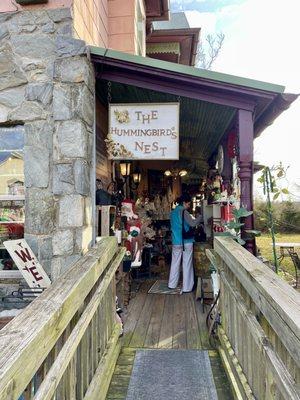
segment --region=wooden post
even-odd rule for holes
[[[223,181],[223,184],[227,190],[229,189],[232,177],[232,167],[231,160],[228,153],[228,149],[227,145],[228,135],[226,135],[223,139],[221,143],[223,147],[224,153],[224,161],[222,173],[221,173]]]
[[[239,158],[239,176],[241,183],[241,206],[245,207],[248,211],[253,211],[253,175],[254,171],[253,166],[253,143],[254,137],[253,116],[252,112],[240,109],[239,108],[237,117],[238,119],[238,136]],[[245,224],[242,230],[254,228],[254,223],[253,214],[245,219]],[[256,254],[256,249],[255,240],[247,241],[245,248],[253,254]]]

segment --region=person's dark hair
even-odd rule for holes
[[[182,194],[179,198],[178,198],[176,202],[180,205],[182,205],[184,202],[187,203],[192,201],[191,196],[187,193]]]

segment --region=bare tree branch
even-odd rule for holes
[[[214,35],[212,34],[207,35],[205,39],[206,43],[205,47],[202,40],[199,43],[198,50],[196,58],[196,66],[205,69],[211,69],[212,66],[219,54],[224,42],[225,36],[223,33],[218,33]]]

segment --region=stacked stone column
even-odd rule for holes
[[[92,66],[87,58],[85,42],[72,38],[73,19],[69,8],[50,10],[0,14],[0,124],[25,124],[24,170],[26,191],[25,212],[25,237],[48,273],[55,279],[86,251],[92,240],[92,203],[91,182],[93,178],[92,168],[94,107],[94,76]]]

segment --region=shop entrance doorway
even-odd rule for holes
[[[155,216],[147,228],[152,229],[154,237],[159,237],[159,230],[166,227],[155,227],[154,222],[163,221],[167,213],[174,205],[174,200],[183,192],[190,193],[193,199],[191,210],[194,214],[199,206],[202,210],[203,226],[207,241],[210,246],[214,235],[227,228],[223,225],[232,218],[232,206],[242,206],[248,210],[253,210],[253,141],[276,117],[294,101],[295,96],[282,93],[285,89],[281,86],[199,69],[92,47],[91,58],[94,63],[96,78],[96,154],[95,177],[101,181],[102,189],[108,193],[116,207],[116,224],[118,236],[121,241],[128,235],[132,238],[134,248],[142,249],[139,241],[142,224],[121,224],[117,219],[126,216],[139,219],[135,207],[141,204],[147,205]],[[175,104],[179,104],[179,144],[177,157],[173,157],[163,160],[134,157],[122,142],[123,157],[108,157],[107,146],[114,150],[114,146],[109,137],[108,111],[110,106],[118,104],[128,105],[137,104]],[[242,237],[246,230],[253,229],[253,216],[249,215],[244,221]],[[115,108],[116,117],[123,123],[129,123],[127,112],[119,114]],[[255,254],[255,240],[246,242],[246,249]],[[151,149],[143,145],[144,153],[148,153]],[[134,179],[134,175],[140,177],[139,183]],[[150,117],[155,120],[155,113]],[[135,126],[131,126],[131,133]],[[169,201],[172,196],[173,202]]]
[[[143,279],[151,279],[155,290],[168,291],[168,281],[172,259],[172,238],[170,214],[178,203],[178,198],[183,194],[189,194],[192,200],[189,212],[193,217],[201,213],[202,218],[195,231],[195,241],[193,257],[195,267],[194,289],[198,288],[197,295],[211,303],[213,297],[211,284],[207,284],[205,296],[203,290],[205,283],[209,283],[209,264],[205,256],[205,248],[212,247],[214,233],[222,229],[221,209],[225,206],[230,208],[239,201],[239,186],[232,187],[232,160],[219,154],[221,143],[225,146],[228,134],[235,124],[236,111],[233,107],[217,104],[213,106],[205,102],[186,97],[182,97],[138,87],[104,80],[97,83],[96,124],[97,128],[96,145],[96,178],[99,185],[96,197],[97,203],[97,221],[109,221],[121,244],[126,246],[128,250],[120,280],[123,291],[121,295],[123,303],[128,304],[133,279],[139,282]],[[152,104],[172,104],[179,103],[179,154],[175,159],[163,160],[140,159],[115,157],[110,154],[110,143],[109,109],[112,104],[118,109],[118,114],[113,118],[124,118],[124,124],[126,128],[126,118],[131,118],[131,113],[120,115],[120,108],[115,104]],[[104,229],[98,225],[97,233],[100,237]],[[180,294],[182,282],[182,275],[178,288]],[[113,151],[120,143],[114,143]],[[105,212],[109,213],[109,217],[102,216]],[[128,135],[128,141],[133,140]],[[127,135],[129,130],[124,128]]]

